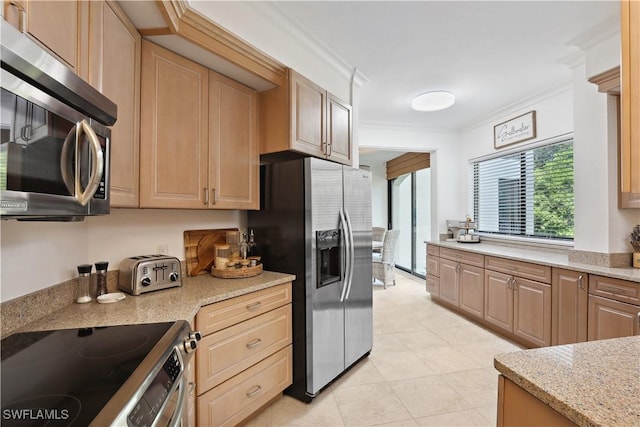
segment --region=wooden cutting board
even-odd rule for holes
[[[209,269],[214,261],[215,253],[214,246],[217,244],[226,244],[226,231],[238,231],[238,228],[229,228],[228,229],[184,230],[185,257],[186,257],[187,272],[189,276],[195,276]]]

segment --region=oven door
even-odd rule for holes
[[[0,140],[0,214],[4,217],[62,217],[104,214],[109,213],[108,191],[109,187],[110,130],[106,127],[77,111],[3,69],[2,74]]]

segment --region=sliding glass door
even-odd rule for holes
[[[392,229],[400,230],[396,262],[396,266],[417,276],[426,277],[426,247],[425,242],[430,234],[430,168],[417,170],[418,171],[400,176],[389,181],[389,212]]]

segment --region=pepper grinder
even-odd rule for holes
[[[96,271],[96,298],[99,296],[107,293],[107,274],[108,262],[104,261],[95,263]]]
[[[88,264],[77,265],[77,269],[79,274],[78,280],[79,284],[77,303],[86,303],[91,301],[92,299],[90,295],[90,276],[92,268],[92,265]]]

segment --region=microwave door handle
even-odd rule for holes
[[[87,137],[89,141],[89,146],[91,150],[91,177],[84,191],[81,191],[80,174],[80,162],[76,160],[76,175],[75,179],[76,187],[76,197],[81,205],[84,206],[89,202],[97,190],[103,174],[103,153],[97,136],[94,131],[86,120],[82,120],[79,126],[82,132],[78,131],[77,139],[80,140],[80,133],[84,133]],[[78,159],[78,153],[76,155]]]
[[[61,152],[60,163],[60,167],[61,173],[65,186],[71,195],[75,195],[74,180],[74,172],[71,167],[70,149],[76,151],[78,128],[78,124],[76,124],[69,132],[63,144]]]

